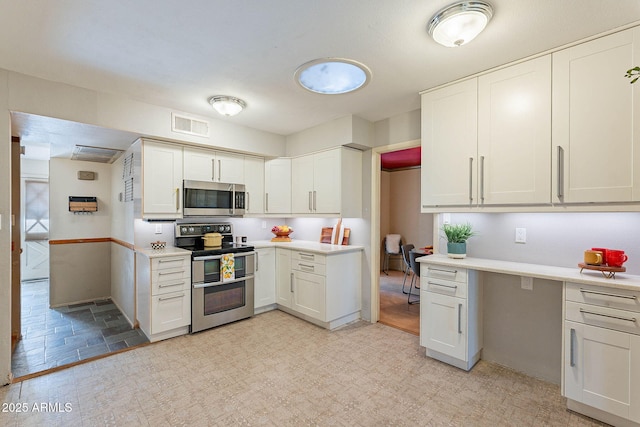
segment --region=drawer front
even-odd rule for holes
[[[316,274],[325,276],[326,272],[326,266],[323,264],[306,261],[300,260],[292,260],[292,270],[302,271],[303,272]]]
[[[450,281],[467,283],[467,270],[459,268],[444,266],[438,266],[428,265],[425,269],[423,264],[421,271],[422,275],[428,278],[439,279]]]
[[[467,295],[468,286],[466,282],[457,282],[449,280],[445,280],[429,277],[422,277],[420,282],[421,288],[424,291],[466,299]]]
[[[298,260],[303,261],[309,263],[309,262],[321,264],[326,264],[326,256],[320,254],[309,252],[302,251],[292,250],[292,260]]]
[[[177,291],[181,289],[190,289],[191,279],[190,271],[187,269],[169,269],[167,270],[154,270],[152,273],[152,294],[154,295]]]
[[[640,313],[640,292],[631,291],[619,289],[596,286],[585,285],[567,282],[565,296],[567,301],[571,301],[598,306],[620,309]]]
[[[172,257],[152,258],[152,270],[178,269],[189,269],[191,260],[189,256],[181,256],[177,257]]]
[[[640,315],[634,312],[606,307],[578,303],[571,301],[567,301],[565,308],[565,316],[566,320],[589,325],[640,335]]]
[[[183,290],[178,292],[174,292],[169,294],[152,297],[152,311],[151,316],[152,318],[151,333],[155,334],[190,325],[191,321],[191,294],[188,290]]]

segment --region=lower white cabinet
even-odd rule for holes
[[[276,300],[276,248],[260,248],[256,250],[254,276],[254,305],[255,313],[263,312],[275,308]]]
[[[276,248],[276,283],[278,308],[284,311],[323,327],[332,329],[360,318],[361,302],[361,251],[354,251],[335,253],[328,255],[307,251],[292,249]]]
[[[563,393],[567,400],[568,408],[614,425],[622,425],[629,421],[640,422],[640,325],[638,321],[640,310],[638,303],[640,293],[603,287],[581,285],[567,282],[565,286],[565,302],[563,376]]]
[[[482,347],[482,326],[480,314],[481,295],[477,271],[448,267],[422,265],[421,273],[420,344],[426,348],[426,355],[465,370],[470,370],[479,359]]]
[[[151,342],[157,341],[188,333],[191,320],[191,271],[190,254],[150,255],[140,250],[136,255],[136,268],[137,318],[140,328]]]

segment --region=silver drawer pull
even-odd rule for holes
[[[299,252],[299,256],[302,258],[307,258],[313,260],[315,258],[314,254],[311,254]]]
[[[171,275],[181,274],[185,271],[174,271],[172,272],[158,272],[159,277],[160,276]]]
[[[431,271],[436,271],[445,273],[454,275],[457,274],[458,271],[456,270],[453,271],[449,270],[440,269],[429,267],[428,266],[428,270]]]
[[[579,313],[593,315],[605,317],[620,320],[627,321],[629,322],[636,323],[636,318],[629,318],[600,313],[585,310],[581,308]]]
[[[181,259],[161,259],[157,262],[162,263],[179,262],[181,263],[185,260]]]
[[[161,284],[157,287],[161,288],[164,288],[176,286],[180,286],[184,284],[183,282],[176,282],[178,283],[165,284]]]
[[[576,363],[575,362],[575,354],[574,345],[576,338],[576,330],[573,328],[571,328],[570,333],[570,365],[571,367],[575,367]]]
[[[619,298],[635,300],[637,300],[637,296],[633,295],[624,295],[614,294],[603,292],[584,289],[580,289],[581,294],[582,293],[587,293],[599,295],[608,296]]]
[[[181,298],[185,296],[184,293],[182,294],[170,297],[161,297],[160,296],[159,301],[164,301],[174,299]]]
[[[311,271],[314,271],[314,267],[313,265],[299,264],[298,264],[300,268],[305,269],[305,268]]]
[[[428,280],[428,284],[452,289],[457,289],[457,285],[452,286],[450,285],[446,285],[429,281]]]
[[[462,304],[458,304],[458,333],[461,334],[462,334],[461,316],[462,316]]]

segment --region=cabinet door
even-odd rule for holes
[[[265,213],[291,213],[291,159],[285,158],[281,158],[265,161]]]
[[[182,147],[171,144],[165,144],[145,141],[143,145],[143,218],[182,218],[182,202],[181,198],[182,188],[182,170],[183,162]]]
[[[341,162],[341,149],[335,149],[314,154],[313,181],[314,185],[312,197],[314,212],[319,213],[330,213],[341,214],[341,187],[342,178],[341,171],[342,167]],[[362,197],[359,194],[354,197]]]
[[[276,248],[276,292],[277,304],[287,307],[291,307],[293,288],[293,280],[291,268],[291,252],[287,249]]]
[[[313,203],[314,179],[314,156],[312,155],[298,157],[291,159],[291,208],[293,213],[310,213],[314,212]]]
[[[216,152],[215,173],[215,177],[217,182],[227,183],[244,184],[244,156],[230,153],[220,152]]]
[[[427,348],[447,355],[466,362],[468,360],[467,351],[467,303],[465,299],[428,292],[421,292],[421,311],[420,315],[421,323],[420,333],[421,337],[421,344]]]
[[[215,152],[210,150],[206,150],[191,148],[184,148],[184,179],[187,180],[206,181],[211,182],[216,181],[214,174],[215,156]]]
[[[551,200],[551,55],[528,61],[481,76],[478,80],[478,146],[479,204],[549,204]]]
[[[246,196],[246,213],[253,214],[259,214],[264,213],[264,184],[265,170],[264,163],[264,159],[256,157],[251,157],[247,156],[244,160],[244,177]]]
[[[629,84],[629,79],[624,78],[624,72],[640,61],[640,29],[635,28],[594,40],[553,54],[553,118],[552,122],[553,158],[552,166],[553,176],[553,202],[623,202],[640,200],[640,151],[638,147],[640,135],[639,117],[636,110],[640,105],[640,87]]]
[[[466,206],[477,203],[476,195],[477,191],[477,79],[471,79],[422,95],[422,132],[421,189],[422,211],[429,211],[429,207],[446,206]]]
[[[173,293],[154,296],[152,298],[151,319],[151,334],[157,334],[181,327],[188,326],[191,321],[191,296],[190,289]]]
[[[261,248],[256,250],[254,278],[254,309],[276,303],[276,269],[275,248]]]
[[[297,271],[293,271],[293,294],[292,309],[300,313],[304,314],[321,321],[326,321],[326,308],[325,276]]]
[[[640,422],[640,337],[630,334],[568,321],[565,321],[564,334],[564,391],[566,397],[624,418]]]

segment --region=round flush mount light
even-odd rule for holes
[[[219,114],[227,116],[233,116],[239,113],[246,107],[246,103],[242,100],[238,98],[231,96],[221,95],[217,95],[209,98],[209,102],[212,106]]]
[[[322,94],[342,94],[351,92],[360,89],[368,83],[371,77],[371,72],[365,65],[353,60],[341,58],[325,58],[311,61],[300,66],[295,72],[294,77],[297,83],[306,89],[312,92]]]
[[[435,14],[430,21],[428,25],[428,32],[437,43],[449,47],[457,47],[467,43],[475,38],[486,26],[493,15],[493,10],[490,4],[480,1],[462,1],[446,7]]]

